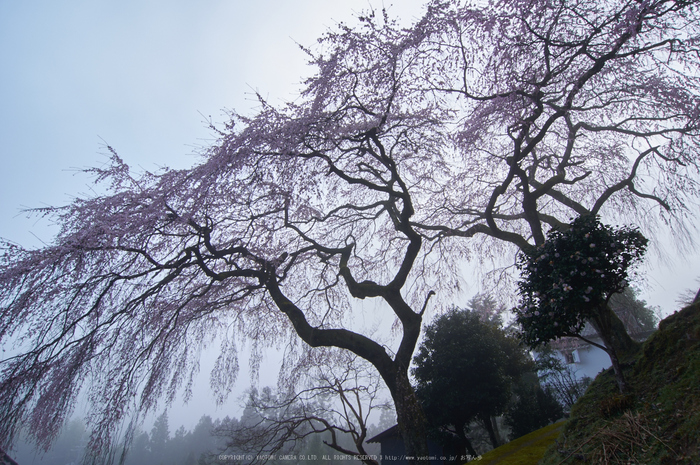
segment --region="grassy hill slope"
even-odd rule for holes
[[[700,304],[696,303],[668,317],[660,323],[659,330],[648,339],[636,359],[624,368],[631,392],[620,396],[612,371],[608,370],[597,377],[571,411],[571,416],[557,442],[549,449],[540,463],[544,465],[589,463],[594,464],[700,464]]]
[[[480,465],[494,465],[498,464],[519,465],[536,465],[546,450],[558,437],[565,422],[561,421],[537,430],[490,451],[482,456],[478,461]]]

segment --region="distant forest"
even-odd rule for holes
[[[125,465],[204,465],[221,464],[234,465],[251,463],[249,451],[236,451],[227,446],[227,437],[216,434],[216,429],[229,430],[240,424],[252,421],[250,409],[245,410],[240,420],[235,418],[214,419],[204,414],[192,431],[187,431],[183,425],[171,433],[167,412],[158,417],[149,432],[141,429],[135,432],[131,446],[126,455]],[[80,419],[73,419],[67,425],[48,451],[38,450],[30,441],[20,441],[8,454],[21,465],[78,465],[82,463],[90,433]],[[337,460],[338,454],[323,443],[324,437],[320,434],[315,434],[305,440],[278,452],[275,456],[288,455],[282,460],[270,460],[266,463],[273,465],[295,463],[304,464],[319,463],[323,457],[323,465],[350,464],[358,465],[358,460]],[[115,463],[119,463],[124,447],[123,443],[111,452]],[[371,432],[375,434],[392,425],[384,422],[378,426],[372,425]],[[374,444],[374,448],[370,447],[371,453],[379,453],[378,444]]]

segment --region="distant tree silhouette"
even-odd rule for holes
[[[378,463],[366,449],[369,429],[370,416],[379,412],[388,411],[390,407],[381,395],[382,388],[380,379],[370,368],[355,357],[344,356],[335,366],[317,368],[308,374],[306,387],[297,391],[287,392],[266,387],[260,391],[251,389],[242,421],[223,422],[215,431],[215,435],[225,439],[227,448],[232,451],[241,451],[254,457],[283,453],[290,450],[314,437],[323,437],[322,441],[329,448],[326,452],[341,453],[369,465],[374,465]],[[263,463],[267,461],[254,458],[251,464]]]
[[[563,409],[553,391],[548,387],[543,388],[538,384],[519,382],[513,388],[514,399],[505,413],[505,423],[511,428],[511,439],[515,439],[545,426],[563,417]]]

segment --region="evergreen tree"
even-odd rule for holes
[[[152,429],[150,437],[150,448],[152,463],[155,464],[166,464],[167,460],[166,456],[167,452],[168,443],[170,439],[170,435],[167,411],[164,411],[156,420]]]
[[[504,413],[512,395],[512,386],[527,372],[534,371],[534,365],[529,356],[520,345],[517,337],[508,333],[492,322],[482,320],[479,314],[467,310],[453,309],[426,327],[424,340],[414,360],[416,367],[412,370],[417,383],[416,391],[434,428],[438,430],[450,427],[462,449],[472,455],[478,455],[467,435],[468,425],[474,420],[479,421],[487,431],[493,447],[500,445],[491,418]]]
[[[545,426],[563,417],[563,410],[554,393],[547,387],[543,388],[538,384],[522,382],[517,384],[514,390],[514,399],[505,414],[506,424],[511,428],[511,439],[515,439]]]

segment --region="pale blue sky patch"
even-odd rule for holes
[[[0,3],[0,141],[4,166],[0,186],[0,236],[31,246],[40,244],[29,232],[48,242],[52,235],[43,228],[16,216],[20,208],[63,204],[80,192],[88,192],[89,179],[70,170],[104,163],[99,151],[103,141],[115,148],[128,164],[151,170],[157,166],[186,167],[197,161],[191,154],[212,139],[203,117],[219,122],[225,121],[224,108],[247,112],[255,105],[250,92],[259,91],[275,104],[293,99],[303,77],[309,73],[305,55],[295,43],[310,44],[337,21],[352,21],[352,14],[370,6],[367,1],[212,1],[198,2],[172,1],[33,1]],[[421,1],[403,2],[397,13],[410,19],[420,15]]]

